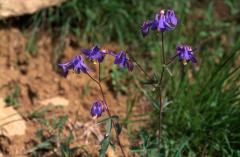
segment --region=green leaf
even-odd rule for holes
[[[45,106],[40,108],[36,110],[35,110],[30,113],[29,113],[28,117],[29,119],[42,118],[46,112],[50,111],[53,107],[51,106]]]
[[[36,137],[40,139],[42,139],[44,137],[43,130],[42,128],[41,128],[37,130],[36,133]]]
[[[53,128],[58,129],[58,131],[62,132],[61,131],[63,130],[64,126],[66,123],[68,119],[68,116],[66,115],[58,117],[54,117],[53,122]]]
[[[113,120],[109,119],[108,120],[106,123],[106,134],[108,137],[111,132],[112,126],[112,121]]]
[[[33,153],[39,150],[46,149],[48,149],[49,150],[53,148],[52,144],[48,141],[45,141],[41,143],[31,149],[26,152],[31,153]]]
[[[6,106],[9,106],[18,107],[19,103],[19,99],[18,101],[20,93],[20,87],[17,83],[14,90],[14,91],[11,92],[4,100],[6,104]]]
[[[50,126],[50,122],[48,120],[44,119],[38,119],[38,122],[43,125],[49,127]]]
[[[109,138],[110,137],[106,137],[102,140],[101,144],[101,148],[99,152],[100,152],[100,157],[105,157],[105,155],[110,143]]]
[[[120,118],[116,115],[113,115],[113,116],[106,118],[98,122],[97,123],[97,124],[101,124],[106,122],[110,119],[111,120],[116,120]]]
[[[61,153],[62,157],[67,157],[71,154],[70,151],[71,151],[69,147],[69,145],[62,143],[60,147],[61,151]]]
[[[71,143],[74,139],[74,137],[72,133],[70,131],[70,134],[65,138],[61,140],[60,150],[61,152],[61,156],[64,157],[72,157],[77,150],[77,147],[71,147]]]

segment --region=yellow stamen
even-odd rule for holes
[[[96,64],[99,63],[95,60],[93,60],[93,64]]]
[[[183,60],[183,65],[186,65],[187,63],[187,61],[185,60]]]

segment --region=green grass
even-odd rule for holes
[[[240,124],[238,116],[240,112],[239,100],[240,88],[239,82],[240,78],[240,68],[234,68],[234,63],[233,61],[240,52],[234,49],[230,55],[227,55],[222,58],[220,63],[211,68],[207,66],[202,65],[201,69],[195,74],[195,79],[193,83],[190,83],[189,79],[185,76],[183,80],[177,84],[172,85],[172,88],[168,91],[173,103],[169,105],[166,113],[164,122],[165,126],[165,132],[163,142],[165,146],[165,151],[169,153],[169,156],[180,156],[184,154],[187,156],[200,156],[203,154],[210,156],[240,156],[240,150],[239,148],[240,144],[239,128]]]
[[[167,77],[165,84],[165,100],[172,102],[165,107],[163,124],[162,145],[161,153],[165,156],[178,157],[187,156],[191,157],[198,156],[224,156],[228,157],[236,156],[240,156],[240,123],[239,119],[240,109],[240,66],[237,60],[240,54],[240,40],[238,40],[232,50],[228,53],[224,53],[219,63],[211,64],[202,63],[198,70],[190,65],[184,67],[185,72],[182,78],[176,76],[178,73],[173,72],[173,77]],[[143,145],[133,145],[131,152],[141,154],[141,156],[157,156],[156,135],[154,139],[155,132],[157,129],[159,109],[157,107],[155,111],[151,116],[150,126],[151,130],[148,129],[148,133],[143,130],[139,132],[139,136],[135,134],[131,135],[137,139],[141,139]],[[159,105],[159,101],[156,97],[154,92],[149,91],[143,93],[152,101],[152,103],[154,108]],[[201,62],[211,62],[210,58],[204,58],[207,59]],[[193,79],[188,77],[189,72],[193,75]]]
[[[16,84],[13,91],[9,94],[8,94],[4,100],[6,104],[6,106],[11,106],[16,108],[19,107],[19,102],[20,90],[20,86],[17,84]]]

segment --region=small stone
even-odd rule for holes
[[[12,16],[18,16],[26,14],[31,14],[35,12],[44,8],[51,7],[56,5],[60,5],[61,3],[65,1],[66,0],[45,0],[41,1],[31,0],[3,0],[5,1],[0,1],[1,8],[0,11],[0,17],[3,18],[9,17]]]
[[[17,135],[24,135],[26,130],[26,123],[19,113],[12,107],[6,107],[6,105],[3,98],[0,98],[0,128],[1,133],[8,137],[11,137]]]
[[[57,97],[50,98],[42,101],[40,103],[45,106],[49,105],[58,106],[68,106],[69,105],[69,101],[66,99],[62,97],[57,96]]]

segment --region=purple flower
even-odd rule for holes
[[[111,53],[115,58],[114,64],[118,64],[120,68],[124,68],[127,67],[129,71],[132,71],[134,67],[133,63],[127,58],[126,53],[125,51],[121,51],[117,54]]]
[[[166,22],[171,25],[172,29],[174,29],[178,23],[177,16],[176,18],[175,14],[173,10],[168,10],[166,14]]]
[[[145,37],[149,32],[149,31],[153,24],[153,21],[144,21],[143,25],[141,27],[141,31],[143,36]]]
[[[193,51],[191,47],[187,45],[181,45],[176,47],[177,54],[179,58],[180,63],[181,62],[183,62],[184,65],[186,65],[188,61],[189,62],[190,61],[194,63],[197,63],[197,61],[193,53]]]
[[[57,64],[62,68],[63,72],[63,76],[66,77],[68,73],[68,71],[72,69],[73,70],[78,74],[81,72],[84,72],[85,73],[90,70],[84,62],[83,57],[79,55],[77,56],[76,56],[69,61],[69,62],[61,64]]]
[[[94,102],[91,109],[91,113],[92,117],[100,117],[102,113],[102,112],[106,111],[104,109],[104,107],[101,101],[98,101]]]
[[[160,10],[160,12],[155,15],[155,20],[145,21],[141,27],[141,31],[144,37],[145,36],[149,33],[150,27],[153,30],[157,30],[162,32],[167,31],[173,30],[176,26],[178,21],[173,10],[167,10],[166,15],[164,10]]]
[[[91,49],[86,49],[82,48],[81,50],[90,60],[95,61],[97,60],[98,62],[102,62],[105,56],[106,52],[102,51],[101,52],[98,46],[95,46]]]
[[[153,26],[152,27],[157,29],[159,31],[168,31],[172,30],[176,27],[177,23],[177,19],[173,10],[167,10],[166,15],[164,10],[161,10],[160,12],[156,14],[155,19],[153,23]]]

